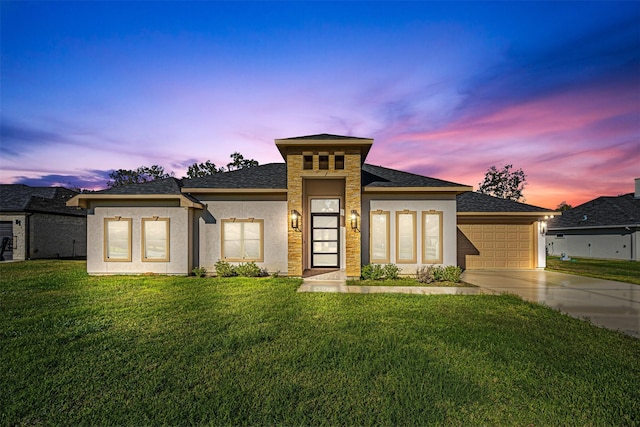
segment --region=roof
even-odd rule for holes
[[[356,147],[360,150],[361,158],[361,163],[364,163],[373,143],[373,139],[358,137],[327,134],[312,135],[279,139],[275,139],[275,144],[285,161],[290,147],[304,148],[307,147],[316,150],[330,149],[332,147]]]
[[[286,192],[287,186],[287,168],[285,163],[272,163],[248,168],[224,172],[197,178],[185,179],[182,180],[183,187],[189,191],[197,191],[197,189],[279,189]]]
[[[364,164],[362,168],[362,184],[366,189],[381,188],[403,188],[420,187],[456,189],[461,192],[466,191],[470,191],[471,187],[460,184],[429,177],[369,164]]]
[[[159,179],[148,181],[143,183],[123,185],[114,187],[104,190],[97,191],[93,194],[175,194],[181,194],[181,189],[182,185],[180,180],[172,177]]]
[[[347,136],[328,134],[320,134],[305,136],[294,137],[288,138],[278,139],[283,141],[292,140],[316,140],[314,141],[323,140],[353,140],[351,139],[360,140],[372,140],[369,138],[363,138],[359,137]]]
[[[0,184],[0,212],[38,212],[67,215],[86,216],[86,211],[68,207],[64,204],[70,199],[79,193],[63,187],[32,187],[21,184]]]
[[[549,221],[548,228],[558,230],[568,228],[594,228],[624,226],[640,226],[640,198],[635,198],[633,193],[629,193],[621,196],[602,196],[566,211],[563,212],[561,216],[556,217]]]
[[[530,213],[542,215],[549,215],[555,213],[554,211],[536,206],[518,202],[511,200],[499,198],[485,194],[476,192],[467,192],[457,196],[457,209],[458,213],[511,213],[515,212],[525,214]]]

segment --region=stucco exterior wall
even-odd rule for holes
[[[29,243],[30,259],[82,257],[87,256],[86,221],[86,217],[74,216],[68,216],[48,214],[33,214],[29,219]]]
[[[288,261],[288,247],[287,238],[289,218],[287,208],[287,201],[231,201],[207,200],[203,197],[201,201],[207,205],[207,211],[200,214],[198,219],[199,261],[199,266],[204,267],[213,274],[215,263],[221,259],[221,220],[230,218],[243,219],[253,218],[264,221],[263,230],[263,250],[264,258],[263,262],[255,262],[259,267],[264,268],[271,273],[278,272],[283,275],[287,275]],[[239,264],[237,261],[231,264]]]
[[[93,213],[87,216],[87,237],[89,244],[87,251],[87,270],[89,274],[129,274],[152,273],[174,275],[189,275],[192,268],[190,261],[189,208],[155,206],[157,207],[97,207],[93,209]],[[169,262],[142,262],[142,218],[150,218],[154,216],[170,219],[170,229],[169,233],[170,243]],[[131,232],[132,246],[131,261],[104,261],[104,218],[112,218],[116,216],[132,219],[132,228]]]
[[[639,261],[638,252],[638,245],[640,242],[640,231],[627,230],[623,227],[608,229],[549,231],[546,236],[546,247],[549,255],[559,256],[563,253],[570,257],[577,257],[607,259],[630,260]]]
[[[395,264],[401,269],[403,274],[414,274],[418,266],[422,265],[422,212],[433,210],[442,212],[442,245],[443,265],[457,265],[456,210],[456,203],[455,196],[433,196],[433,198],[416,198],[409,200],[406,194],[403,198],[398,196],[364,195],[362,206],[362,263],[365,265],[369,263],[370,251],[369,220],[371,211],[380,210],[390,212],[390,262]],[[401,264],[396,261],[396,212],[405,210],[416,211],[416,260],[417,264]]]
[[[6,260],[12,259],[15,260],[26,260],[26,230],[27,226],[26,219],[26,215],[22,214],[4,214],[0,216],[0,221],[7,221],[11,223],[12,227],[13,250],[4,254]],[[16,220],[20,222],[20,225],[16,224]]]

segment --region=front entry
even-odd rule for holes
[[[340,258],[340,199],[311,199],[311,258],[312,268],[339,268]]]

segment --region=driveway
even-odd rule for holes
[[[632,284],[539,270],[510,271],[468,270],[462,274],[462,280],[495,293],[508,293],[517,295],[528,301],[540,303],[577,318],[590,320],[593,324],[622,332],[640,339],[640,286]]]

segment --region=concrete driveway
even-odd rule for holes
[[[588,319],[594,324],[607,328],[620,331],[640,339],[640,286],[632,284],[539,270],[516,271],[480,270],[473,271],[467,270],[462,274],[462,280],[491,292],[516,294],[526,300],[540,303],[580,319]]]

